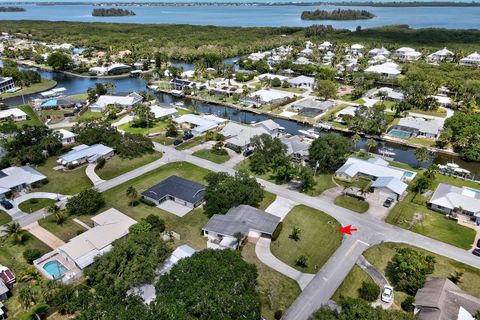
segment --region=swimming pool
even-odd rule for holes
[[[57,260],[53,260],[48,262],[43,265],[43,269],[55,279],[58,279],[65,274],[68,270],[65,266],[58,261]]]
[[[410,177],[409,178],[414,176],[414,172],[408,171],[406,171],[405,174],[406,177]]]
[[[411,133],[406,131],[395,129],[389,131],[388,135],[399,138],[403,138],[403,139],[412,137],[411,136]]]

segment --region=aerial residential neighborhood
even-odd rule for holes
[[[318,10],[296,16],[301,25],[280,26],[292,13],[276,14],[279,21],[270,26],[256,23],[252,12],[301,9],[321,5],[286,3],[107,3],[50,3],[0,7],[0,309],[0,319],[163,319],[323,320],[327,319],[480,320],[480,136],[479,31],[471,28],[441,29],[405,25],[368,27],[362,20],[376,23],[389,10],[419,10],[414,3],[358,3],[372,11],[348,9]],[[40,11],[77,10],[110,4],[116,8],[101,8],[101,14],[88,14],[88,23],[63,12],[69,22],[43,18]],[[210,25],[213,11],[250,12],[250,23],[240,28],[234,24]],[[150,21],[150,17],[175,17],[174,10],[184,10],[191,19],[207,14],[199,25]],[[440,5],[449,10],[477,10],[477,3],[427,3],[433,13]],[[324,15],[335,17],[326,24],[306,21]],[[38,20],[23,15],[31,11]]]

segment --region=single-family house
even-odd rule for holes
[[[276,137],[284,133],[284,128],[274,121],[270,119],[259,122],[253,124],[254,129],[255,128],[262,128],[266,130],[271,136]]]
[[[328,51],[323,55],[322,60],[323,63],[329,65],[327,64],[331,64],[332,60],[335,56],[335,55],[332,51]]]
[[[8,298],[9,289],[4,282],[0,279],[0,303]],[[1,318],[1,313],[0,314],[0,320]]]
[[[431,63],[444,62],[448,62],[452,61],[454,57],[454,53],[445,47],[446,48],[444,48],[433,53],[427,56],[427,61]]]
[[[458,62],[462,65],[471,66],[480,66],[480,54],[476,52],[475,52],[463,58]]]
[[[8,286],[12,286],[16,281],[16,278],[14,274],[8,267],[1,265],[0,266],[0,280]]]
[[[310,97],[309,98],[305,98],[296,102],[291,105],[291,109],[297,111],[299,115],[310,117],[316,117],[323,114],[331,109],[336,105],[335,102],[328,100],[323,100]]]
[[[276,216],[253,207],[246,205],[241,205],[230,209],[225,215],[214,214],[209,220],[202,229],[204,236],[208,238],[207,247],[219,249],[232,248],[236,248],[238,244],[235,235],[240,232],[243,238],[247,237],[250,242],[255,242],[261,237],[271,238],[280,223],[280,218]]]
[[[443,128],[444,123],[444,119],[436,118],[438,119],[429,119],[420,117],[416,117],[408,116],[400,119],[398,123],[390,128],[388,134],[394,137],[406,138],[417,137],[422,137],[434,139],[438,138]]]
[[[136,105],[143,101],[143,97],[135,92],[133,92],[126,95],[103,95],[98,98],[96,102],[90,105],[91,112],[102,112],[105,108],[105,107],[109,105],[113,105],[124,108],[131,108]]]
[[[330,50],[333,46],[333,44],[327,41],[324,41],[324,42],[320,44],[318,48],[320,49],[318,50]]]
[[[35,183],[43,180],[47,178],[47,177],[36,170],[29,166],[23,166],[19,167],[13,166],[0,170],[0,198],[4,198],[9,192],[14,191],[18,192],[31,187],[31,185]],[[0,275],[1,278],[1,272]]]
[[[305,56],[307,57],[312,55],[313,54],[313,50],[310,48],[307,48],[303,49],[301,52],[300,50],[300,55]]]
[[[270,133],[265,127],[261,126],[256,127],[230,122],[219,132],[226,138],[225,142],[227,147],[230,147],[234,149],[240,149],[242,152],[250,147],[251,140],[254,136],[258,136],[264,134],[270,135]]]
[[[291,157],[292,161],[297,162],[302,162],[308,160],[309,154],[309,149],[311,144],[305,140],[302,136],[295,135],[293,136],[279,138],[282,142],[287,148],[287,156]]]
[[[464,186],[462,187],[458,187],[444,183],[440,183],[433,194],[429,202],[429,207],[434,210],[442,212],[447,214],[451,214],[455,212],[459,213],[460,212],[469,216],[475,216],[478,222],[480,222],[480,190]]]
[[[293,64],[302,65],[307,65],[312,63],[308,58],[304,57],[298,57],[293,63]]]
[[[414,305],[415,307],[414,313],[422,320],[474,320],[477,312],[480,308],[480,299],[465,292],[447,278],[440,278],[428,277],[423,287],[416,292]]]
[[[369,52],[369,56],[373,58],[373,57],[381,55],[385,57],[388,57],[390,54],[390,50],[389,52],[386,48],[382,47],[383,48],[375,48],[370,50]]]
[[[113,63],[112,65],[106,66],[93,67],[89,69],[89,72],[97,75],[100,76],[111,74],[118,74],[125,73],[133,69],[129,66],[124,64],[118,63]]]
[[[394,52],[396,56],[400,61],[405,62],[415,61],[421,58],[422,54],[414,49],[413,48],[405,47],[401,47]]]
[[[114,155],[114,149],[111,148],[102,144],[97,144],[89,146],[84,144],[77,146],[73,147],[72,150],[63,155],[58,158],[57,163],[65,166],[72,165],[76,166],[87,162],[91,163],[95,163],[98,159],[102,158],[107,159]]]
[[[176,116],[178,112],[176,108],[175,107],[154,105],[149,107],[150,111],[154,114],[155,119],[170,118]]]
[[[23,121],[27,120],[27,115],[25,112],[18,108],[10,108],[12,109],[0,110],[0,121],[3,120],[8,120],[10,119],[14,121]]]
[[[404,100],[404,93],[401,91],[388,87],[380,87],[382,88],[377,88],[369,90],[365,95],[369,98],[371,99],[375,99],[384,98],[382,99],[398,102]]]
[[[351,53],[356,55],[361,54],[365,47],[363,45],[359,44],[355,44],[350,47],[350,49]]]
[[[363,160],[352,157],[347,159],[344,165],[337,170],[335,174],[336,177],[347,181],[351,181],[358,177],[363,177],[373,181],[372,185],[371,185],[380,196],[391,197],[398,199],[404,195],[408,185],[405,182],[411,181],[416,173],[390,166],[386,161],[380,158],[371,158],[367,160]]]
[[[285,76],[273,74],[267,73],[266,74],[262,74],[255,77],[259,80],[268,80],[270,81],[274,79],[278,79],[282,82],[290,80],[289,79],[289,78]]]
[[[191,208],[196,208],[204,202],[204,196],[206,188],[204,185],[173,175],[148,189],[141,194],[143,198],[153,202],[158,205],[164,201],[171,200],[184,206]]]
[[[270,89],[263,89],[256,91],[249,94],[246,100],[250,101],[255,105],[269,105],[286,103],[295,96],[293,93],[282,91]]]
[[[374,73],[378,74],[383,77],[390,78],[394,78],[398,77],[401,73],[401,70],[399,65],[395,63],[391,62],[387,62],[377,65],[372,65],[365,69],[366,74],[367,73]]]
[[[0,77],[0,95],[1,93],[10,92],[14,92],[16,89],[14,81],[12,77]]]
[[[179,117],[173,119],[174,122],[178,124],[185,129],[191,130],[193,135],[198,135],[214,129],[218,128],[219,124],[217,121],[207,118],[203,116],[192,114],[186,114]]]
[[[296,77],[288,80],[289,85],[296,88],[313,89],[315,84],[315,78],[301,75],[301,76]]]
[[[61,138],[62,145],[67,145],[71,144],[75,142],[75,138],[76,134],[70,131],[63,129],[58,129],[54,131],[59,134]]]

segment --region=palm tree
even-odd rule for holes
[[[352,136],[352,140],[354,143],[355,149],[357,149],[357,146],[361,139],[360,135],[356,133]]]
[[[37,299],[36,298],[34,291],[28,286],[24,286],[19,289],[18,293],[18,297],[24,309],[28,309],[31,305],[35,303]]]
[[[134,201],[138,198],[138,193],[136,189],[132,186],[129,186],[126,191],[126,195],[130,201],[129,200],[129,205],[132,206],[133,206]]]
[[[8,236],[12,237],[15,243],[19,244],[23,242],[24,238],[24,231],[18,222],[14,222],[8,225],[7,224],[6,232]]]
[[[371,138],[369,139],[368,139],[366,143],[367,145],[368,151],[369,151],[373,148],[375,148],[377,146],[377,142],[373,139]]]
[[[429,150],[425,147],[421,147],[415,150],[415,155],[419,166],[421,162],[422,163],[428,161],[430,154]]]
[[[65,215],[60,209],[57,205],[53,204],[47,208],[47,211],[55,216],[56,223],[59,224],[63,223],[65,220]]]

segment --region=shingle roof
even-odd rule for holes
[[[271,235],[276,229],[280,221],[280,218],[271,214],[247,205],[241,205],[231,209],[224,215],[213,215],[202,229],[211,232],[220,233],[218,234],[233,236],[235,232],[240,232],[246,235],[251,231],[259,232]]]
[[[141,194],[145,196],[153,199],[160,200],[169,195],[187,202],[195,204],[203,200],[205,188],[205,186],[201,184],[176,176],[171,176],[166,179],[150,188]]]

